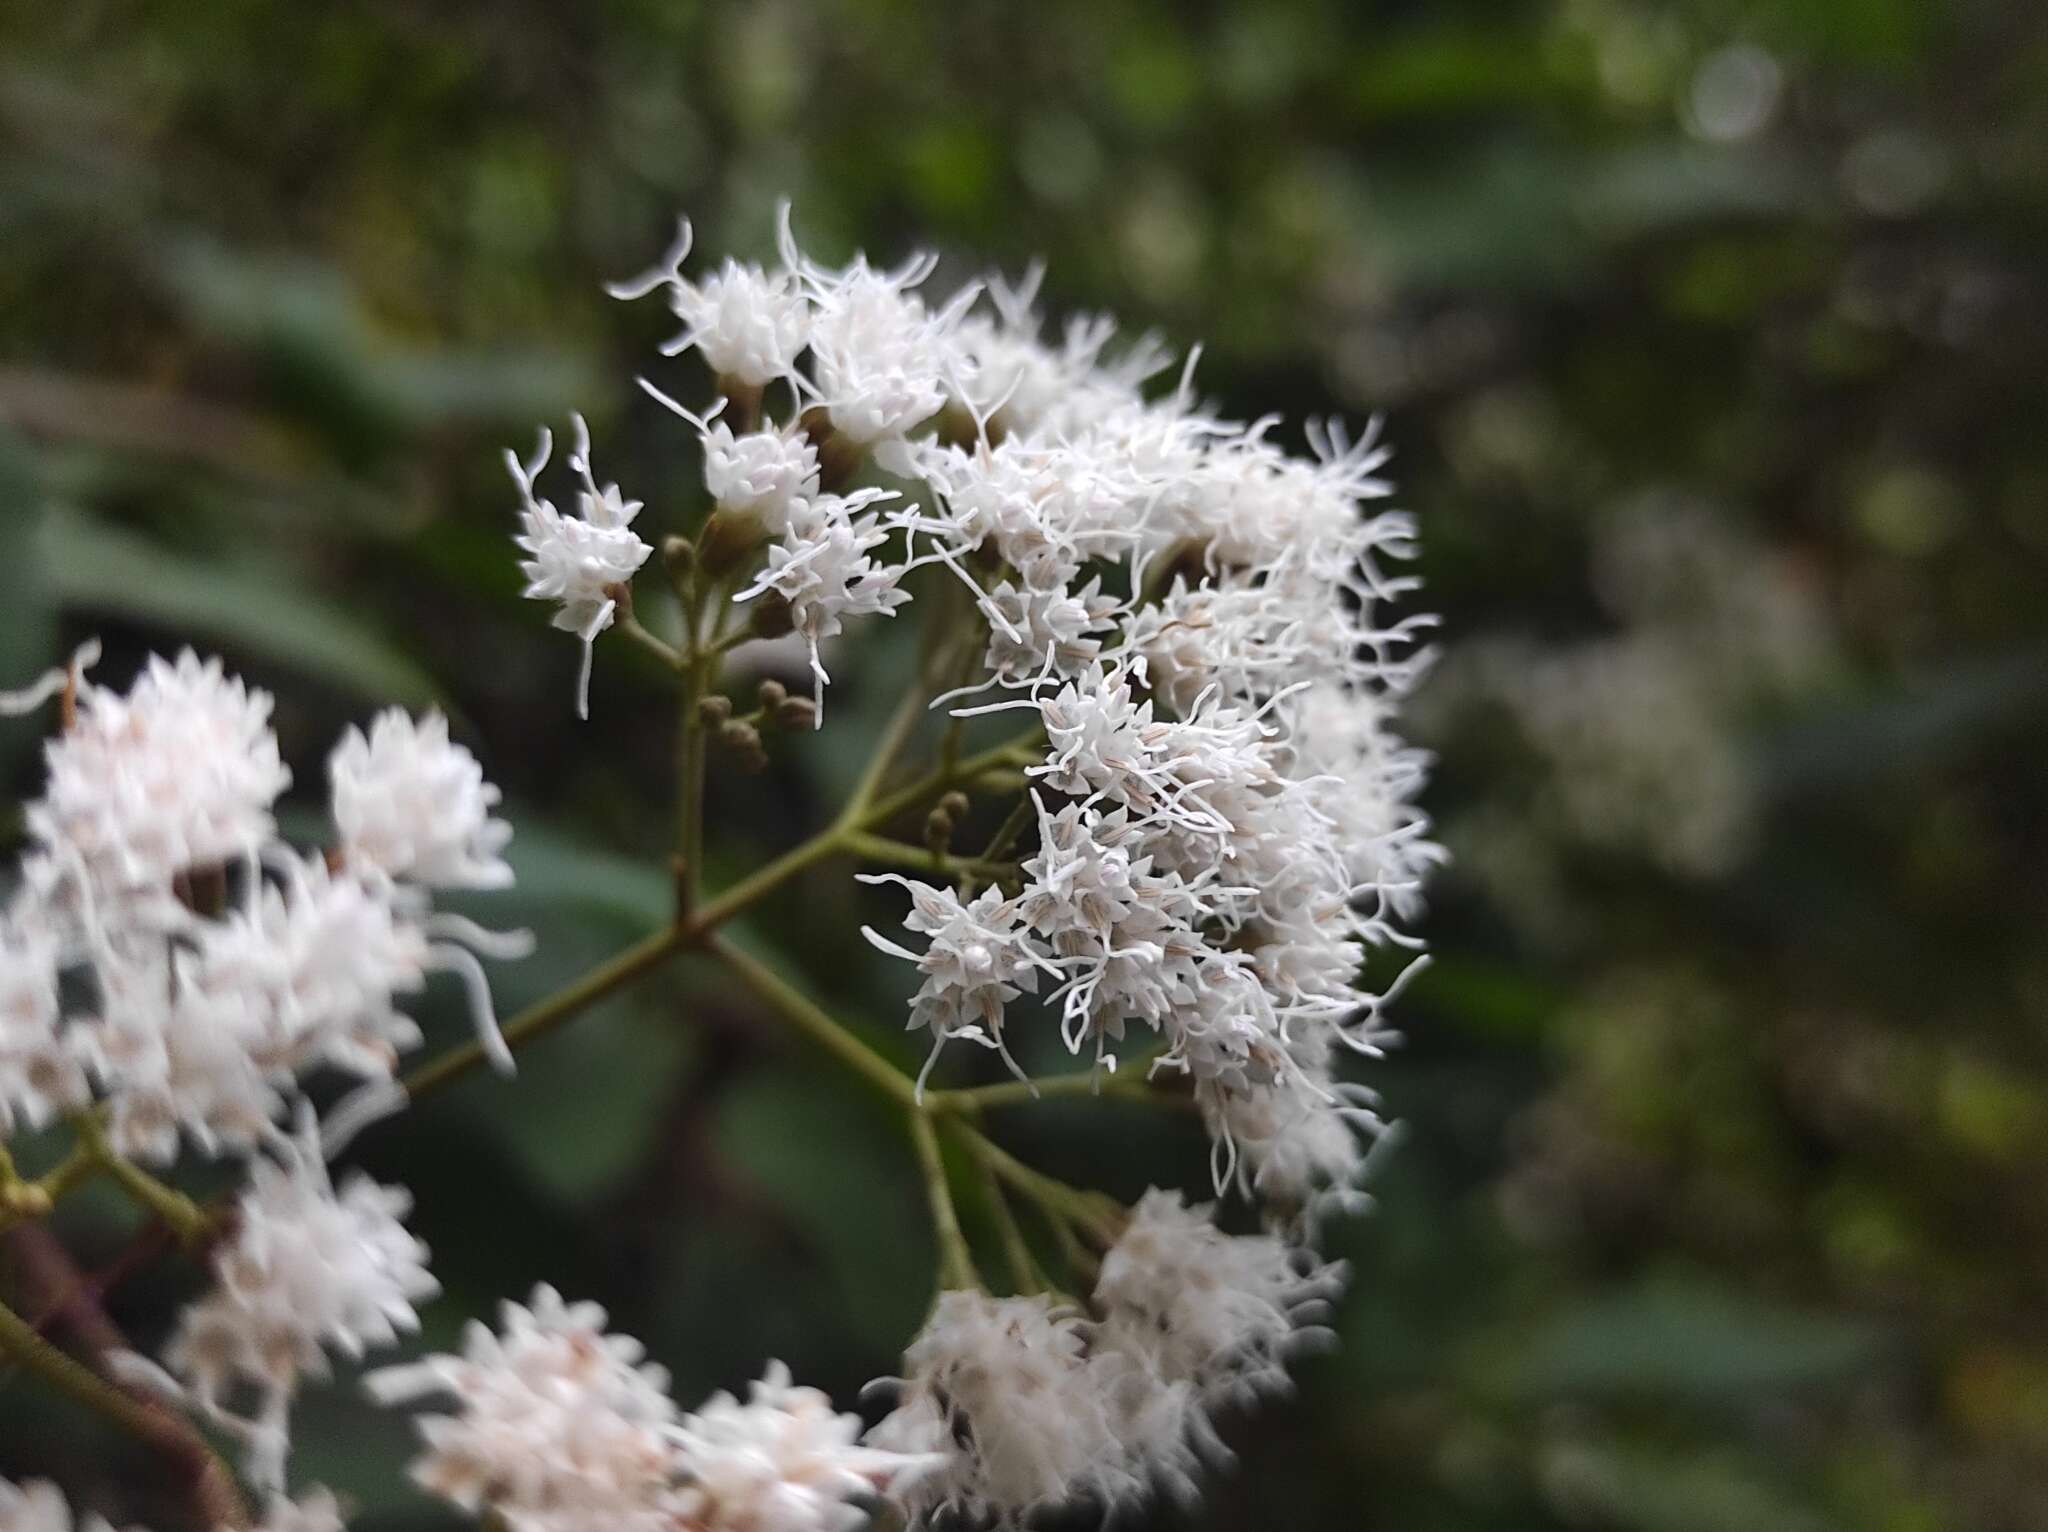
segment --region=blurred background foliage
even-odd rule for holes
[[[1244,1458],[1193,1525],[1725,1532],[2048,1528],[2048,911],[2041,757],[2048,742],[2047,23],[2014,0],[1438,0],[991,4],[991,0],[709,0],[6,3],[0,73],[0,677],[26,678],[88,632],[109,637],[109,673],[190,638],[279,692],[278,724],[310,808],[333,735],[386,699],[443,706],[510,795],[521,886],[478,913],[536,926],[543,955],[499,975],[510,1008],[621,945],[665,913],[666,707],[658,675],[608,644],[587,728],[570,716],[574,647],[518,598],[499,448],[585,407],[607,464],[667,530],[693,513],[693,462],[631,383],[665,328],[598,285],[647,266],[687,209],[707,250],[765,254],[780,194],[819,254],[937,245],[957,274],[1046,254],[1053,311],[1100,307],[1205,348],[1200,378],[1231,413],[1386,412],[1445,645],[1416,727],[1444,755],[1433,807],[1457,857],[1433,901],[1439,965],[1407,997],[1408,1048],[1371,1075],[1408,1127],[1372,1217],[1338,1236],[1357,1269],[1338,1351],[1306,1368],[1301,1398],[1228,1429]],[[540,1278],[604,1300],[697,1397],[778,1355],[843,1398],[891,1362],[926,1301],[932,1256],[899,1126],[688,965],[536,1047],[513,1084],[483,1079],[365,1141],[364,1163],[411,1186],[444,1283],[429,1339]],[[711,812],[734,865],[782,845],[838,791],[901,670],[905,632],[841,667],[830,730],[783,747],[765,778],[719,781]],[[873,905],[834,867],[753,919],[747,937],[884,1037],[904,988],[852,934]],[[0,1381],[0,1472],[53,1474],[113,1514],[164,1514],[152,1465],[22,1379]],[[1002,1126],[1046,1163],[1133,1194],[1151,1178],[1199,1179],[1202,1147],[1187,1123],[1048,1104]],[[303,1470],[353,1494],[378,1532],[441,1524],[396,1475],[407,1433],[335,1386],[307,1405]],[[109,1288],[111,1318],[148,1345],[199,1274],[174,1258]],[[120,1208],[83,1201],[62,1231],[90,1269],[129,1237]],[[21,795],[37,782],[35,728],[5,725],[0,767]]]

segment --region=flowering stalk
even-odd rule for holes
[[[664,294],[719,392],[701,414],[641,380],[699,439],[708,510],[659,546],[683,616],[675,643],[637,620],[632,582],[657,551],[635,527],[643,506],[596,476],[589,427],[572,418],[569,513],[543,493],[554,440],[509,457],[526,588],[581,645],[576,711],[587,717],[595,645],[614,629],[675,677],[675,912],[661,927],[499,1027],[480,958],[517,959],[530,942],[433,909],[433,891],[510,883],[497,791],[439,718],[386,713],[329,758],[334,841],[309,853],[282,844],[271,808],[292,778],[268,726],[269,700],[192,655],[155,661],[127,694],[84,680],[90,653],[0,705],[61,707],[17,902],[0,910],[0,1127],[70,1116],[74,1151],[35,1181],[0,1156],[0,1227],[40,1217],[83,1180],[104,1175],[210,1263],[214,1285],[184,1313],[162,1360],[118,1358],[124,1379],[233,1438],[279,1532],[339,1532],[331,1498],[287,1499],[294,1402],[344,1357],[396,1344],[437,1289],[402,1192],[328,1169],[368,1124],[516,1051],[686,952],[712,957],[775,1016],[902,1113],[934,1223],[937,1295],[883,1420],[866,1431],[772,1362],[745,1401],[721,1394],[685,1416],[637,1344],[546,1287],[466,1332],[462,1350],[371,1373],[378,1399],[453,1398],[454,1413],[422,1417],[417,1482],[505,1532],[846,1532],[878,1494],[919,1528],[958,1514],[1003,1525],[1082,1500],[1112,1509],[1160,1488],[1191,1493],[1216,1404],[1278,1385],[1342,1278],[1312,1251],[1318,1217],[1356,1203],[1378,1118],[1335,1060],[1386,1045],[1382,1015],[1421,960],[1378,995],[1358,985],[1370,949],[1411,948],[1423,873],[1440,856],[1413,801],[1428,763],[1392,733],[1394,706],[1421,670],[1416,621],[1383,614],[1414,582],[1387,569],[1413,551],[1409,518],[1378,511],[1380,447],[1313,426],[1309,461],[1198,405],[1190,379],[1147,395],[1164,356],[1143,344],[1115,358],[1106,321],[1075,321],[1057,345],[1039,339],[1034,274],[926,302],[933,260],[826,268],[800,251],[784,210],[776,270],[735,263],[687,277],[688,224],[662,263],[616,295]],[[819,727],[843,633],[915,603],[926,619],[917,670],[838,813],[816,833],[720,891],[704,888],[706,788],[718,759],[759,770],[778,731]],[[899,935],[863,926],[869,942],[916,973],[907,1022],[929,1045],[913,1076],[723,929],[772,892],[839,856],[908,905]],[[1058,1095],[1152,1101],[1198,1111],[1212,1139],[1212,1184],[1261,1205],[1270,1233],[1231,1237],[1169,1190],[1133,1204],[1031,1167],[984,1131],[985,1113]],[[420,1029],[398,1003],[443,971],[464,982],[475,1039],[403,1071]],[[784,636],[801,647],[810,698],[771,676],[747,713],[720,688],[729,652]],[[247,1185],[206,1210],[150,1171],[188,1147],[246,1157]],[[997,1085],[930,1085],[959,1045],[989,1051],[1015,1078]],[[1011,1043],[1036,1031],[1087,1062],[1034,1080]],[[305,1073],[339,1067],[362,1083],[321,1121],[305,1100]],[[19,1321],[0,1332],[56,1382],[79,1383]],[[1022,730],[970,753],[973,720],[1022,712]],[[991,1293],[974,1248],[992,1230],[1013,1295]],[[103,1386],[77,1389],[132,1426],[150,1412]],[[1060,1255],[1054,1279],[1017,1214],[1028,1206]],[[904,765],[931,709],[947,710],[928,760]],[[953,841],[982,810],[1001,820],[976,854]],[[963,1223],[948,1150],[988,1216]],[[89,973],[85,1010],[58,978]]]

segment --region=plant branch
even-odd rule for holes
[[[865,822],[868,810],[883,779],[925,711],[925,688],[921,673],[901,698],[885,725],[876,746],[842,812],[839,823],[842,828]]]
[[[188,1197],[148,1173],[113,1148],[96,1111],[83,1111],[72,1120],[79,1146],[98,1169],[107,1173],[130,1199],[159,1218],[188,1246],[200,1244],[211,1234],[212,1221],[208,1214]]]
[[[619,619],[614,626],[622,636],[656,657],[669,669],[680,672],[685,668],[684,655],[638,622],[636,617],[629,614]]]
[[[515,1050],[543,1035],[627,983],[655,969],[685,944],[682,927],[664,927],[594,968],[574,982],[512,1018],[500,1029],[507,1045]],[[408,1096],[416,1100],[441,1090],[486,1060],[481,1043],[469,1042],[443,1054],[407,1075],[401,1082]]]
[[[939,1284],[942,1290],[973,1289],[983,1286],[963,1233],[949,1187],[943,1156],[931,1119],[914,1105],[908,1114],[910,1132],[919,1157],[940,1255]]]
[[[1016,1291],[1024,1296],[1048,1292],[1053,1286],[1040,1267],[1000,1182],[986,1162],[977,1158],[977,1164],[982,1174],[985,1193]]]
[[[1120,1204],[1104,1194],[1079,1189],[1024,1164],[967,1123],[956,1119],[950,1129],[996,1176],[1040,1207],[1056,1224],[1062,1222],[1078,1227],[1107,1248],[1121,1233],[1128,1212]]]
[[[995,881],[1018,872],[1017,864],[956,856],[861,831],[848,831],[841,836],[841,844],[848,851],[867,860],[947,877],[958,871],[972,872],[988,881]]]
[[[1082,1095],[1172,1104],[1178,1099],[1156,1089],[1141,1071],[1145,1060],[1133,1059],[1116,1073],[1093,1069],[1042,1077],[1029,1082],[1011,1080],[985,1086],[927,1092],[926,1099],[930,1111],[972,1115],[986,1108],[1028,1104],[1041,1099]]]
[[[713,936],[706,945],[762,1001],[891,1100],[922,1116],[912,1081],[900,1069],[840,1024],[819,1006],[766,965],[723,936]]]
[[[190,1425],[163,1408],[136,1399],[99,1376],[94,1370],[42,1337],[12,1309],[0,1303],[0,1351],[12,1356],[24,1369],[172,1457],[189,1464],[195,1490],[211,1516],[228,1516],[230,1525],[247,1526],[251,1518],[229,1472]]]

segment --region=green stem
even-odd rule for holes
[[[1035,726],[1011,740],[959,761],[951,769],[940,768],[868,806],[859,819],[860,824],[870,827],[881,825],[903,812],[939,795],[953,787],[970,785],[989,773],[1030,763],[1038,757],[1033,747],[1041,731]]]
[[[680,672],[685,668],[684,655],[638,622],[635,617],[627,615],[614,625],[622,636],[656,657],[667,668]]]
[[[914,1112],[920,1113],[912,1080],[896,1066],[850,1032],[768,966],[722,936],[712,936],[707,948],[730,968],[755,995],[888,1098]]]
[[[1033,1295],[1049,1291],[1053,1286],[1040,1267],[1004,1190],[991,1168],[977,1157],[977,1163],[982,1173],[985,1193],[1016,1291],[1020,1294]]]
[[[925,689],[921,676],[906,691],[889,718],[865,767],[842,812],[839,823],[842,828],[864,822],[878,787],[925,711]]]
[[[141,1402],[107,1382],[86,1365],[38,1335],[32,1326],[5,1304],[0,1304],[0,1351],[12,1356],[24,1369],[166,1453],[187,1461],[207,1503],[217,1505],[239,1525],[246,1525],[249,1518],[230,1473],[194,1431],[168,1412]]]
[[[1053,1097],[1088,1096],[1169,1102],[1175,1099],[1153,1089],[1141,1072],[1143,1060],[1134,1058],[1117,1073],[1089,1070],[1047,1076],[1030,1082],[1011,1080],[985,1086],[928,1092],[926,1099],[930,1111],[971,1115],[983,1109],[1024,1104]]]
[[[653,933],[504,1024],[501,1030],[507,1045],[515,1050],[558,1026],[606,995],[659,966],[685,944],[681,927],[667,927]],[[414,1101],[443,1089],[486,1060],[481,1045],[473,1041],[446,1052],[404,1078],[401,1084]]]
[[[943,1155],[930,1117],[913,1106],[908,1115],[910,1132],[919,1157],[940,1254],[939,1284],[942,1290],[974,1289],[983,1286],[963,1233],[949,1187]]]
[[[132,1200],[159,1218],[187,1246],[201,1242],[212,1233],[212,1219],[188,1197],[143,1170],[113,1148],[96,1113],[84,1112],[72,1120],[80,1146],[99,1168],[105,1171]]]
[[[679,783],[677,843],[679,916],[687,916],[695,907],[702,881],[703,810],[708,733],[699,714],[699,703],[706,690],[708,663],[699,660],[688,666],[679,727]]]
[[[844,851],[837,830],[828,830],[807,840],[747,876],[696,908],[684,921],[679,934],[685,943],[694,945],[786,881],[820,861]]]
[[[934,853],[931,849],[860,831],[848,831],[841,836],[841,844],[848,851],[870,861],[948,877],[956,870],[973,872],[989,882],[1018,872],[1016,863],[998,862]]]
[[[955,1120],[951,1130],[996,1176],[1039,1206],[1056,1223],[1063,1221],[1078,1227],[1106,1247],[1120,1235],[1127,1215],[1125,1208],[1106,1195],[1077,1188],[1028,1167],[965,1122]]]

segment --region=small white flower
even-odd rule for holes
[[[1245,1194],[1263,1197],[1273,1220],[1311,1231],[1325,1210],[1356,1211],[1370,1205],[1360,1186],[1367,1179],[1373,1145],[1388,1143],[1390,1129],[1377,1113],[1375,1097],[1364,1087],[1337,1081],[1331,1072],[1329,1035],[1304,1032],[1292,1047],[1292,1065],[1262,1083],[1204,1082],[1195,1091],[1216,1146],[1215,1183],[1220,1192],[1234,1179]]]
[[[107,1522],[99,1516],[90,1515],[74,1520],[71,1510],[60,1490],[48,1481],[32,1481],[19,1485],[0,1479],[0,1532],[113,1532]]]
[[[862,1423],[857,1415],[835,1413],[829,1398],[819,1390],[793,1386],[788,1369],[776,1361],[752,1388],[745,1404],[726,1392],[715,1396],[676,1427],[676,1471],[682,1482],[670,1505],[681,1526],[693,1532],[848,1532],[868,1519],[850,1500],[871,1495],[944,1462],[938,1454],[906,1454],[858,1444]]]
[[[830,270],[806,259],[795,245],[786,203],[781,212],[779,235],[785,266],[800,274],[813,304],[810,333],[811,387],[835,429],[863,447],[902,436],[935,413],[945,404],[950,331],[975,297],[975,288],[964,290],[943,311],[933,314],[913,292],[934,270],[937,257],[924,253],[892,271],[877,271],[861,256],[841,270]]]
[[[336,1497],[324,1488],[316,1488],[294,1500],[281,1495],[273,1496],[265,1507],[253,1532],[344,1532],[346,1521]]]
[[[1304,1346],[1327,1339],[1329,1332],[1315,1328],[1342,1287],[1343,1267],[1326,1265],[1270,1234],[1229,1236],[1215,1226],[1207,1209],[1186,1207],[1179,1192],[1154,1189],[1139,1200],[1123,1233],[1105,1255],[1093,1297],[1102,1318],[1097,1346],[1129,1350],[1165,1380],[1193,1382],[1205,1397],[1217,1401],[1285,1388],[1287,1357]]]
[[[81,1057],[108,1090],[108,1140],[131,1158],[164,1165],[176,1157],[181,1129],[206,1154],[253,1147],[281,1114],[283,1070],[272,1052],[276,1039],[270,1006],[254,990],[205,990],[185,977],[189,959],[159,951],[131,957],[104,956],[96,968],[100,1014],[69,1032]]]
[[[870,614],[890,615],[911,596],[896,585],[905,569],[876,561],[871,552],[890,539],[875,513],[857,514],[862,507],[890,497],[887,491],[862,491],[853,496],[824,495],[801,503],[793,512],[784,539],[768,548],[766,563],[751,586],[736,593],[734,600],[744,602],[773,591],[787,603],[791,621],[806,643],[819,702],[829,678],[820,659],[821,642],[841,634],[846,618]],[[822,727],[822,706],[817,721]]]
[[[501,854],[512,833],[509,825],[490,816],[502,796],[485,778],[473,753],[450,740],[446,718],[434,711],[416,722],[401,709],[387,709],[374,720],[367,736],[352,726],[329,758],[333,816],[345,861],[430,887],[485,889],[508,887],[514,875]]]
[[[203,662],[188,648],[174,662],[153,656],[126,695],[93,684],[78,688],[75,722],[46,745],[48,779],[43,795],[24,809],[29,834],[50,853],[57,871],[85,881],[80,895],[110,919],[109,900],[131,894],[168,898],[173,877],[184,870],[246,859],[276,837],[272,806],[291,780],[269,725],[271,697],[227,676],[217,659]]]
[[[1086,669],[1102,652],[1102,635],[1111,631],[1120,602],[1101,594],[1099,577],[1071,591],[1063,582],[1040,587],[1028,582],[1020,589],[1006,580],[983,596],[980,603],[991,628],[986,660],[988,670],[1004,681],[1023,683],[1048,675],[1073,675]]]
[[[1085,421],[1091,405],[1106,395],[1134,397],[1121,379],[1098,368],[1099,357],[1116,330],[1107,316],[1078,316],[1069,322],[1059,348],[1040,341],[1041,322],[1033,306],[1046,269],[1036,262],[1015,286],[994,275],[984,285],[996,316],[992,319],[978,312],[963,317],[951,341],[960,359],[948,372],[950,386],[976,419],[993,419],[1008,431],[1030,431],[1045,425]]]
[[[1024,993],[1035,993],[1040,973],[1060,973],[1023,925],[1017,903],[992,886],[965,905],[953,890],[916,882],[896,874],[865,875],[862,881],[899,883],[910,895],[913,907],[903,922],[906,929],[929,940],[923,954],[913,953],[864,926],[863,935],[879,950],[915,963],[925,978],[912,1002],[908,1029],[930,1028],[934,1043],[918,1082],[919,1090],[946,1041],[960,1037],[997,1050],[1013,1070],[1023,1077],[1004,1042],[1004,1006]]]
[[[599,488],[591,469],[588,429],[580,414],[573,417],[575,440],[568,466],[582,479],[577,516],[563,516],[549,500],[536,496],[535,481],[552,456],[552,435],[543,427],[534,457],[524,462],[508,449],[504,458],[522,499],[521,530],[513,542],[528,556],[519,566],[527,579],[524,596],[559,602],[552,625],[578,635],[585,647],[578,685],[578,716],[587,717],[591,649],[597,636],[611,625],[618,609],[619,587],[627,586],[654,550],[630,529],[643,503],[625,500],[616,483]]]
[[[643,1362],[643,1348],[629,1337],[606,1333],[606,1312],[593,1303],[566,1304],[554,1290],[542,1285],[525,1306],[504,1303],[499,1333],[475,1321],[467,1327],[462,1355],[438,1355],[371,1373],[364,1380],[373,1398],[387,1405],[426,1397],[453,1396],[457,1413],[421,1415],[416,1424],[427,1449],[412,1467],[420,1486],[473,1514],[488,1508],[516,1532],[674,1532],[664,1507],[673,1475],[675,1411],[665,1370]]]
[[[414,1304],[440,1290],[426,1265],[427,1249],[401,1225],[411,1199],[402,1189],[380,1187],[358,1174],[336,1187],[330,1178],[308,1107],[297,1138],[277,1143],[277,1158],[253,1162],[249,1186],[240,1197],[232,1235],[213,1255],[214,1287],[185,1310],[164,1354],[169,1369],[210,1416],[231,1420],[234,1391],[243,1386],[254,1388],[260,1401],[253,1419],[245,1423],[267,1481],[280,1475],[290,1405],[303,1379],[329,1376],[328,1348],[354,1359],[419,1327]],[[279,1527],[317,1527],[314,1521],[286,1519]]]
[[[951,1513],[1017,1527],[1037,1511],[1087,1499],[1112,1504],[1132,1494],[1141,1484],[1116,1429],[1117,1415],[1102,1376],[1088,1365],[1086,1328],[1080,1314],[1043,1297],[993,1298],[979,1291],[943,1291],[923,1329],[906,1350],[895,1409],[867,1433],[867,1444],[893,1452],[944,1457],[944,1465],[895,1488],[889,1495],[915,1527],[932,1526]]]
[[[63,1034],[59,986],[60,947],[54,934],[30,909],[0,915],[0,1141],[11,1134],[18,1120],[39,1129],[63,1111],[75,1110],[90,1099],[85,1074]]]
[[[793,512],[819,493],[819,467],[816,449],[804,431],[796,427],[756,431],[736,436],[723,421],[713,421],[702,433],[705,485],[719,509],[757,519],[767,535],[779,537],[788,530]]]

